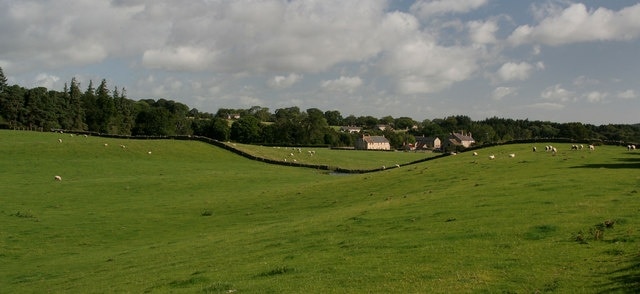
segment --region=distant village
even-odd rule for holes
[[[436,136],[414,136],[415,140],[415,143],[407,143],[404,145],[404,149],[413,151],[420,150],[441,151],[447,149],[470,148],[475,142],[471,134],[471,132],[458,132],[451,133],[448,137],[443,140]],[[355,149],[362,150],[392,150],[391,145],[389,140],[385,136],[361,134],[355,143]],[[344,126],[339,130],[352,134],[362,132],[362,128],[353,126]],[[386,130],[390,126],[382,125],[378,125],[377,128],[382,131]]]

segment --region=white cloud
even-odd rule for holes
[[[424,37],[420,39],[410,40],[399,44],[384,55],[380,62],[382,71],[394,79],[398,92],[404,94],[433,93],[449,87],[454,83],[468,79],[477,69],[477,53],[472,49],[459,46],[446,47],[437,45],[432,39]]]
[[[450,13],[465,13],[476,9],[486,4],[489,0],[418,0],[410,7],[410,11],[424,19],[434,15]]]
[[[494,21],[488,21],[484,22],[478,21],[472,21],[467,24],[471,40],[475,43],[483,44],[487,44],[496,43],[497,41],[495,34],[498,30],[498,24]]]
[[[528,105],[527,105],[524,107],[531,108],[542,110],[560,110],[564,108],[565,107],[563,104],[548,102],[543,102],[541,103],[536,103]]]
[[[591,103],[596,103],[605,102],[605,100],[608,95],[609,94],[605,93],[597,91],[591,91],[585,95],[586,100]]]
[[[529,78],[534,67],[530,64],[526,62],[517,63],[511,62],[507,62],[501,66],[497,73],[498,77],[504,81],[521,80],[525,80]]]
[[[494,100],[502,100],[503,98],[517,93],[517,89],[512,87],[497,87],[492,91],[491,98]]]
[[[597,79],[590,78],[583,75],[578,77],[573,80],[573,85],[577,87],[581,87],[590,86],[596,85],[600,83]]]
[[[53,89],[55,85],[56,86],[57,86],[57,82],[61,79],[57,76],[44,73],[41,73],[36,76],[35,81],[34,80],[35,85],[48,88],[49,89]]]
[[[575,101],[576,97],[574,92],[564,89],[560,84],[556,84],[556,85],[546,88],[540,95],[543,99],[564,102]]]
[[[293,73],[292,73],[287,76],[276,76],[271,79],[267,82],[268,86],[275,89],[283,89],[291,87],[293,85],[302,79],[302,77],[304,76]]]
[[[623,99],[633,99],[637,98],[637,95],[634,90],[629,89],[624,91],[618,92],[617,97]]]
[[[602,7],[590,11],[583,3],[574,3],[563,10],[549,9],[537,14],[548,13],[537,26],[524,25],[517,27],[507,39],[514,45],[530,43],[539,43],[553,46],[580,42],[614,40],[631,40],[640,37],[640,23],[638,16],[640,12],[640,4],[627,7],[616,12]]]
[[[158,68],[172,70],[199,71],[208,69],[211,64],[215,59],[215,54],[203,47],[197,47],[182,46],[175,48],[165,48],[158,50],[148,50],[143,53],[142,60],[142,64],[150,68]]]
[[[334,91],[352,93],[364,83],[361,78],[356,76],[354,77],[348,77],[342,76],[338,79],[332,80],[327,80],[323,81],[321,85],[325,89],[330,91]]]

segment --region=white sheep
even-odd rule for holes
[[[514,155],[516,154],[512,153],[508,155],[510,156],[509,157],[513,158],[516,156]]]
[[[589,146],[589,150],[595,150],[595,146],[593,145],[589,145],[588,148]]]
[[[534,152],[538,151],[537,150],[536,146],[533,146],[533,150],[532,148],[533,152]]]
[[[104,143],[104,146],[107,147],[108,145],[108,143]]]
[[[62,177],[58,175],[56,175],[55,177],[54,175],[54,180],[58,181],[62,181]]]
[[[148,151],[149,156],[151,154],[153,153],[150,151]]]
[[[477,152],[473,152],[473,156],[478,156],[478,153]]]
[[[494,156],[493,154],[489,156],[489,159],[493,160],[494,158],[495,160],[495,154]]]
[[[58,140],[59,143],[62,143],[62,139],[60,137]]]

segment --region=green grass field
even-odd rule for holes
[[[598,146],[595,151],[571,151],[568,144],[553,144],[560,150],[556,156],[542,151],[532,152],[529,144],[499,146],[477,150],[479,157],[466,153],[374,173],[337,176],[320,170],[272,165],[249,160],[222,149],[196,141],[107,139],[64,134],[0,131],[0,293],[102,293],[106,292],[193,293],[527,293],[568,293],[637,292],[640,286],[640,151],[628,152],[624,147]],[[374,162],[385,153],[349,151],[336,151],[330,162],[357,162],[364,152]],[[60,175],[63,181],[54,181],[53,176]]]
[[[401,165],[440,155],[443,153],[435,153],[428,151],[368,151],[342,150],[326,148],[299,147],[268,147],[255,145],[228,143],[229,146],[261,158],[284,162],[295,162],[303,164],[326,166],[350,170],[374,170],[383,167],[393,167],[397,165]]]

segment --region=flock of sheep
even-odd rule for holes
[[[557,154],[558,150],[557,148],[551,145],[546,145],[545,148],[545,152],[551,152],[554,156]],[[570,150],[580,150],[584,149],[584,145],[572,145]],[[589,150],[591,151],[595,151],[595,145],[588,145]],[[492,154],[487,157],[491,160],[496,159],[496,155]],[[628,145],[628,150],[635,150],[635,145]],[[511,153],[507,155],[511,158],[515,158],[515,153]],[[537,152],[537,147],[533,145],[532,150],[533,152]],[[480,155],[476,152],[473,152],[473,156],[477,156]],[[453,156],[456,153],[452,153]]]
[[[55,175],[54,178],[55,181],[62,181],[62,177],[59,175]],[[63,143],[63,139],[62,138],[58,138],[58,143]],[[121,144],[120,146],[122,149],[126,149],[126,146]],[[108,143],[104,143],[104,147],[108,147],[109,145]],[[153,153],[150,151],[146,152],[150,155]],[[70,134],[71,137],[74,137],[74,134]],[[83,135],[85,138],[89,136],[85,135],[87,134]],[[62,131],[59,133],[63,133]]]
[[[301,154],[302,152],[302,148],[295,147],[290,150],[294,151],[289,154],[289,158],[285,157],[283,161],[286,162],[288,162],[291,157],[293,162],[297,162],[297,159],[293,158],[294,156],[295,158],[295,153]],[[316,151],[314,150],[308,150],[307,152],[310,157],[314,156],[316,153]],[[272,147],[278,149],[281,147]]]
[[[291,158],[293,162],[298,162],[294,157],[296,153],[302,154],[302,148],[293,148],[290,150],[294,151],[289,154],[289,158],[284,158],[284,162],[286,162]],[[558,150],[555,146],[547,145],[545,147],[545,152],[551,152],[554,156],[557,154]],[[584,145],[572,145],[570,150],[582,150],[584,147]],[[314,156],[317,152],[314,150],[308,150],[307,152],[310,157]],[[627,149],[630,151],[636,149],[636,145],[627,145]],[[62,177],[58,175],[54,175],[54,181],[62,181]],[[595,151],[595,146],[593,145],[588,145],[589,151]],[[496,155],[492,154],[487,157],[492,160],[496,159]],[[511,158],[513,158],[516,156],[514,152],[507,155]],[[472,156],[479,156],[478,152],[473,151]],[[537,147],[533,146],[531,151],[535,152],[537,151]],[[64,141],[60,137],[57,142],[61,143]],[[119,145],[123,150],[127,147],[124,145]],[[108,143],[104,143],[104,147],[109,147]],[[454,152],[450,155],[455,155],[458,154]],[[147,152],[149,155],[153,153],[149,151]],[[400,167],[397,163],[394,167]],[[383,170],[387,167],[383,166],[382,168]],[[69,136],[73,137],[74,133]],[[87,137],[87,134],[82,136]],[[273,147],[276,148],[281,148],[279,147]]]

